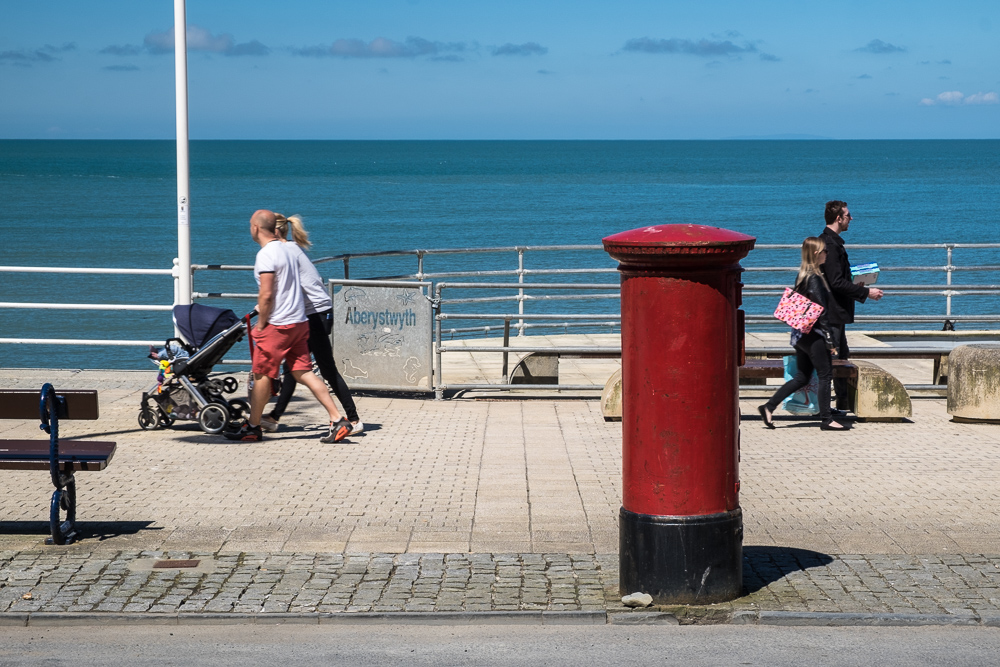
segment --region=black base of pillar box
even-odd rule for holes
[[[704,604],[728,601],[740,596],[742,589],[742,513],[740,509],[717,514],[686,517],[659,516],[634,513],[622,507],[620,511],[620,591],[622,595],[640,592],[652,595],[655,604]]]

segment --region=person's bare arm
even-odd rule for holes
[[[260,274],[260,287],[259,287],[257,308],[258,312],[256,327],[257,331],[262,331],[266,326],[273,310],[274,300],[274,292],[275,274],[271,272]]]

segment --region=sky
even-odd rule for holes
[[[1000,139],[1000,3],[995,1],[851,0],[832,2],[621,0],[549,0],[480,2],[469,0],[187,0],[191,139],[680,139],[779,138],[881,139]],[[171,139],[175,132],[172,0],[0,1],[0,139]]]

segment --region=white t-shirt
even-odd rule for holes
[[[325,285],[316,267],[301,248],[292,241],[284,243],[289,247],[290,254],[296,257],[300,282],[305,301],[305,313],[308,315],[325,311],[331,309],[333,304]]]
[[[254,269],[254,273],[258,286],[260,285],[260,274],[269,272],[275,275],[273,309],[268,322],[276,326],[295,324],[307,320],[296,257],[285,247],[289,245],[276,240],[268,243],[257,253]]]

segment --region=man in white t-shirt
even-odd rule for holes
[[[225,432],[225,438],[242,441],[259,441],[263,439],[260,422],[265,407],[272,394],[272,381],[279,377],[281,363],[285,361],[296,381],[307,386],[329,413],[330,423],[329,432],[321,438],[321,442],[337,442],[351,432],[351,423],[341,417],[323,382],[313,373],[308,344],[309,329],[300,281],[297,259],[291,250],[275,235],[276,215],[269,210],[257,210],[250,219],[251,238],[261,246],[256,258],[254,272],[258,287],[257,320],[252,332],[254,385],[251,394],[251,410],[249,418],[238,430]]]

